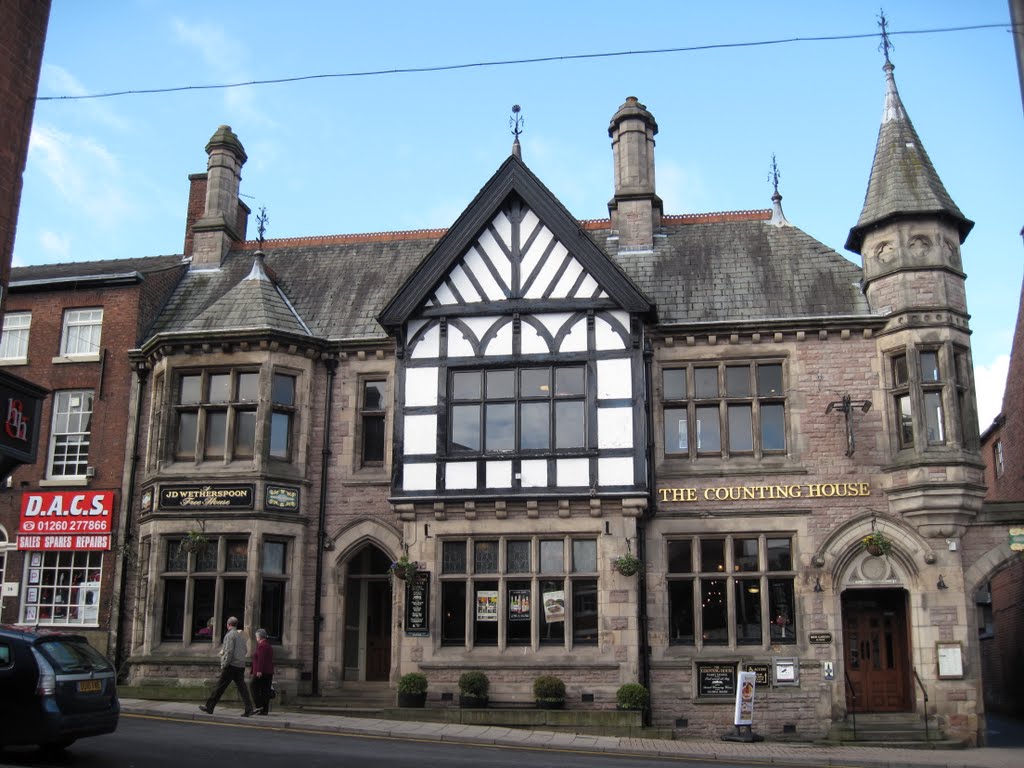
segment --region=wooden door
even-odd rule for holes
[[[370,681],[389,680],[391,653],[391,626],[392,598],[389,584],[385,581],[367,581],[366,619],[366,651],[365,680]]]
[[[910,710],[910,671],[908,659],[905,594],[899,590],[871,590],[844,594],[843,602],[845,672],[853,690],[847,685],[847,706],[851,712],[896,712]]]

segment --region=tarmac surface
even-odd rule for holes
[[[813,766],[842,766],[866,768],[891,768],[929,766],[948,768],[1024,768],[1024,723],[1000,720],[999,738],[992,741],[1008,746],[993,746],[960,750],[908,749],[846,746],[824,746],[806,743],[765,741],[748,743],[702,739],[669,740],[581,734],[490,726],[402,721],[329,715],[278,709],[265,716],[241,720],[241,711],[230,705],[219,707],[214,715],[205,714],[192,702],[121,699],[122,713],[195,721],[242,723],[254,727],[313,730],[345,735],[434,740],[441,742],[554,749],[626,755],[735,763]]]

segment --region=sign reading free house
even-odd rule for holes
[[[159,496],[159,508],[164,509],[215,510],[253,510],[254,498],[254,484],[233,485],[223,484],[204,484],[202,485],[161,486]]]

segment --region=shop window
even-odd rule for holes
[[[598,643],[597,543],[595,539],[564,538],[520,539],[463,539],[442,541],[441,560],[441,644],[472,647],[528,645],[586,646]]]
[[[781,362],[731,362],[712,365],[698,364],[664,369],[662,373],[664,442],[666,455],[696,458],[711,456],[723,457],[747,455],[761,456],[786,451],[785,391],[783,384],[783,366]]]
[[[261,590],[259,620],[260,626],[265,629],[271,642],[280,643],[283,636],[286,588],[288,583],[286,566],[287,542],[266,539],[263,543],[261,571]]]
[[[98,551],[50,551],[27,553],[24,579],[25,589],[22,605],[21,621],[26,624],[95,626],[99,624],[99,612],[101,592],[100,580],[102,571],[103,553]]]
[[[53,414],[47,475],[48,479],[86,478],[91,437],[91,421],[93,409],[93,392],[89,390],[57,391],[53,399]]]
[[[578,451],[586,446],[586,395],[584,366],[559,367],[458,371],[452,371],[449,399],[449,452],[459,454],[539,454],[562,451]]]
[[[364,380],[362,386],[360,413],[361,449],[362,466],[382,466],[385,459],[386,435],[386,380]]]
[[[792,542],[789,537],[738,535],[672,540],[667,542],[669,619],[670,643],[675,645],[720,646],[764,645],[768,643],[796,643],[796,626]]]
[[[31,324],[31,312],[11,312],[4,315],[3,319],[2,334],[0,338],[0,360],[7,362],[27,362],[29,337]]]
[[[162,576],[163,595],[161,637],[162,641],[199,643],[219,641],[228,618],[234,615],[238,620],[240,629],[244,627],[248,574],[249,539],[240,537],[210,537],[202,549],[187,551],[182,548],[183,537],[165,538],[165,567]]]
[[[60,352],[61,356],[76,357],[94,357],[99,356],[103,315],[103,308],[89,308],[87,309],[70,309],[65,311],[64,316]]]

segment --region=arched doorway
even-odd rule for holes
[[[844,667],[848,684],[846,692],[848,710],[858,712],[902,712],[911,710],[911,674],[907,620],[907,593],[903,589],[874,588],[870,589],[848,589],[842,595],[842,616],[844,635]]]
[[[392,598],[388,572],[391,559],[373,544],[368,543],[358,550],[349,561],[345,585],[344,648],[344,681],[387,681],[390,675],[391,655]]]

